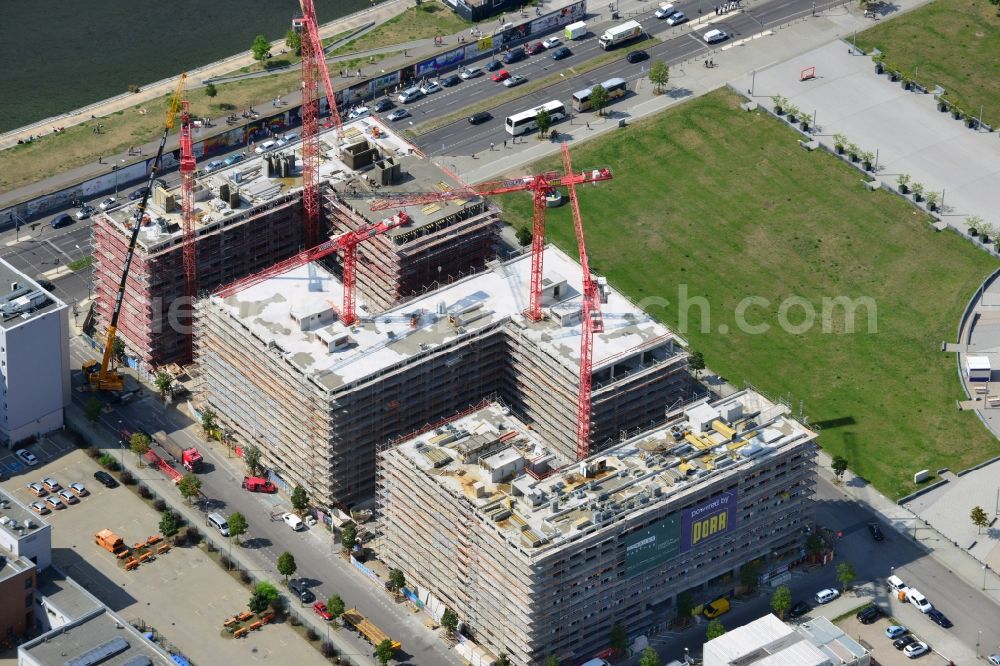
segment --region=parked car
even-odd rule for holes
[[[868,524],[868,527],[873,539],[877,542],[884,541],[884,535],[878,523],[873,522]]]
[[[46,504],[42,501],[37,501],[30,504],[30,508],[40,515],[45,515],[51,512]]]
[[[564,59],[573,55],[572,51],[567,47],[563,46],[558,48],[553,52],[552,57],[553,60],[559,60]]]
[[[55,495],[50,495],[45,498],[44,502],[53,509],[59,510],[64,508],[67,506]]]
[[[562,43],[560,37],[551,37],[542,41],[543,48],[550,49],[560,46]]]
[[[88,205],[84,205],[76,212],[75,217],[79,220],[87,219],[94,214],[95,210],[93,206]]]
[[[211,172],[216,170],[224,166],[224,160],[212,160],[205,165],[205,172]],[[102,203],[102,210],[104,209]]]
[[[932,609],[926,614],[930,619],[943,628],[951,628],[953,624],[942,612],[937,609]]]
[[[514,75],[509,78],[503,82],[503,85],[508,88],[517,86],[527,82],[527,78],[523,76],[519,75]]]
[[[298,140],[299,136],[297,133],[293,132],[283,134],[285,135],[277,141],[277,147],[279,148]]]
[[[912,659],[920,656],[928,652],[929,652],[929,646],[925,643],[921,641],[917,641],[906,646],[903,650],[905,656]]]
[[[468,117],[468,122],[473,125],[481,124],[486,122],[493,118],[493,117],[489,112],[483,111],[474,114]]]
[[[813,609],[807,602],[800,601],[792,606],[786,615],[790,619],[796,619],[803,616]]]
[[[56,479],[52,477],[47,477],[42,479],[42,483],[49,492],[57,492],[63,488]]]
[[[864,608],[856,614],[856,618],[860,623],[865,625],[872,624],[880,618],[882,614],[881,610],[878,606],[873,604]]]
[[[724,597],[721,597],[709,603],[704,605],[702,613],[705,618],[711,619],[716,618],[730,610],[730,603],[728,598]]]
[[[386,119],[393,122],[397,121],[410,116],[410,112],[404,108],[399,108],[401,109],[396,109],[387,114]]]
[[[906,589],[905,599],[923,613],[928,614],[933,608],[933,606],[926,597],[915,588],[911,587]]]
[[[89,495],[89,492],[82,483],[74,482],[69,485],[69,489],[75,494],[80,497],[83,497]]]
[[[438,92],[442,89],[441,85],[436,81],[429,81],[421,86],[420,89],[423,94],[426,95],[432,94]]]
[[[226,166],[231,166],[239,162],[243,161],[244,157],[242,154],[237,153],[229,156],[222,162]]]
[[[294,531],[301,531],[305,529],[305,524],[298,516],[293,513],[288,512],[283,515],[283,521]]]
[[[917,642],[916,637],[911,634],[907,634],[893,641],[893,647],[898,650],[901,650],[913,643]]]
[[[497,82],[501,82],[507,80],[511,75],[506,69],[502,69],[497,72],[491,77],[492,81]]]
[[[50,281],[39,277],[36,281],[42,288],[50,292],[53,292],[55,288],[55,284]]]
[[[461,72],[460,76],[463,80],[467,80],[478,77],[483,75],[483,70],[478,67],[470,67],[465,69]]]
[[[678,11],[673,14],[666,19],[666,24],[673,26],[681,24],[688,20],[686,16],[683,12]]]
[[[254,152],[257,154],[261,154],[275,149],[278,147],[278,140],[268,140],[261,143],[256,147]]]
[[[836,589],[830,588],[821,590],[815,594],[815,599],[817,603],[822,604],[828,603],[838,598],[841,594]]]
[[[38,460],[36,456],[28,450],[24,449],[19,449],[15,451],[15,456],[19,458],[23,462],[27,465],[34,466],[38,464]]]
[[[441,79],[440,84],[445,87],[451,87],[459,84],[464,80],[458,75],[453,74]]]
[[[636,63],[647,60],[649,58],[649,54],[645,51],[641,50],[637,50],[631,52],[627,54],[626,59],[628,63]]]
[[[374,102],[371,108],[376,112],[381,113],[388,111],[394,108],[395,106],[394,102],[390,98],[386,97],[381,99]]]
[[[501,61],[494,59],[488,63],[485,67],[486,71],[493,72],[502,69],[503,65]]]
[[[100,470],[94,473],[94,478],[105,486],[105,487],[110,489],[118,487],[118,482],[107,472],[103,470]]]
[[[148,193],[148,186],[143,186],[130,193],[129,198],[130,200],[135,201],[139,200]]]
[[[1000,666],[1000,654],[990,654],[987,660],[993,666]]]
[[[313,604],[313,609],[316,614],[320,616],[323,620],[329,621],[333,619],[333,615],[329,611],[325,603],[321,601],[318,601]]]
[[[49,493],[40,482],[31,482],[27,484],[27,488],[33,492],[37,497],[43,497]]]
[[[314,593],[307,587],[304,579],[291,579],[288,584],[289,590],[304,604],[312,603],[315,599]]]
[[[891,639],[895,639],[900,637],[906,634],[908,630],[905,626],[899,625],[892,625],[887,627],[884,632],[887,638]]]
[[[362,118],[370,116],[370,108],[363,106],[358,106],[360,107],[355,107],[349,112],[348,117],[349,120],[353,120]]]
[[[72,492],[66,489],[58,490],[58,497],[62,500],[67,504],[77,504],[79,501],[78,497]]]
[[[542,52],[546,50],[546,46],[540,41],[532,44],[526,47],[525,50],[529,55],[535,55]]]
[[[703,40],[707,43],[711,44],[723,41],[727,39],[728,35],[725,31],[718,29],[712,29],[703,34]]]
[[[73,217],[66,213],[62,213],[53,218],[50,224],[53,229],[58,229],[73,223]]]
[[[675,6],[672,4],[663,4],[654,11],[655,18],[659,19],[663,19],[668,17],[675,13]]]

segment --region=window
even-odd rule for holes
[[[33,577],[29,577],[25,579],[25,589],[32,589],[33,587]]]

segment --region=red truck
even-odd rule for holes
[[[184,449],[179,445],[163,431],[157,431],[153,436],[156,442],[172,456],[175,460],[179,460],[182,464],[185,470],[196,473],[202,471],[203,459],[199,451],[194,447]]]
[[[242,484],[242,488],[251,492],[255,492],[272,494],[277,492],[277,487],[272,483],[261,477],[250,477],[244,476]]]

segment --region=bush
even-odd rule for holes
[[[328,642],[324,642],[321,647],[321,652],[323,656],[327,658],[331,658],[337,656],[338,654],[337,650],[332,643]]]
[[[292,626],[299,626],[302,624],[301,620],[298,615],[294,614],[293,613],[290,617],[290,622]]]
[[[232,565],[232,561],[230,557],[223,553],[220,557],[220,565],[227,569],[230,569]]]
[[[140,92],[141,90],[140,86],[136,84],[133,83],[128,85],[128,90],[129,92],[134,94]]]
[[[143,484],[139,484],[138,489],[138,494],[144,499],[148,499],[152,498],[152,493],[147,486]],[[134,482],[134,479],[130,478],[128,482],[123,478],[122,480],[124,483]]]
[[[98,460],[99,464],[109,470],[114,471],[118,469],[118,461],[110,453],[104,453],[99,456]]]
[[[87,455],[91,458],[96,460],[100,458],[102,454],[99,448],[93,447],[88,447],[86,450]]]
[[[181,532],[174,536],[174,545],[179,547],[183,547],[187,545],[189,541],[188,536],[185,532]]]
[[[197,544],[200,543],[203,537],[198,528],[193,526],[189,526],[186,530],[186,534],[193,544]]]
[[[132,485],[136,482],[134,476],[131,472],[127,470],[123,470],[120,475],[121,482],[125,485]]]
[[[311,627],[309,627],[306,632],[306,636],[309,641],[315,641],[319,639],[319,634]]]
[[[244,570],[240,570],[240,578],[241,582],[245,584],[249,584],[252,582],[252,578],[248,571]]]
[[[206,548],[209,553],[212,553],[217,552],[217,548],[214,543],[210,541],[206,543]]]
[[[162,513],[166,508],[166,503],[162,498],[158,498],[153,501],[153,506],[156,511]]]

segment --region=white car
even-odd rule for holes
[[[988,658],[989,663],[994,666],[1000,666],[1000,654],[991,654]]]
[[[483,75],[483,70],[478,67],[471,67],[463,70],[460,74],[460,78],[467,80],[478,77]]]
[[[673,26],[678,25],[687,21],[688,20],[686,16],[683,12],[678,11],[673,14],[666,19],[666,24]]]
[[[517,86],[523,84],[528,80],[524,76],[518,75],[514,75],[504,81],[503,80],[503,85],[508,88]]]
[[[838,598],[840,594],[836,589],[828,588],[819,591],[815,595],[815,599],[818,604],[826,604]]]
[[[438,82],[434,81],[429,81],[421,86],[420,90],[424,95],[428,95],[434,93],[439,92],[442,88]]]
[[[255,149],[255,154],[261,154],[272,150],[279,146],[277,140],[268,140],[258,145]]]
[[[348,115],[348,120],[353,120],[368,117],[370,114],[370,110],[368,107],[362,106],[360,107],[354,107]]]
[[[276,142],[279,148],[298,140],[298,133],[291,132],[286,134]]]
[[[38,459],[29,451],[25,449],[20,449],[15,452],[15,456],[17,456],[21,461],[30,466],[34,466],[38,464]]]
[[[114,197],[108,197],[99,204],[99,210],[106,211],[118,205],[117,199]]]
[[[296,515],[290,512],[283,515],[283,521],[294,531],[300,531],[305,529],[305,523]]]
[[[387,114],[386,119],[393,122],[397,121],[410,116],[410,113],[407,109],[401,108],[400,109],[396,109]]]
[[[713,29],[703,34],[703,39],[705,42],[710,44],[723,41],[728,38],[728,34],[720,29]]]
[[[541,42],[546,49],[551,49],[559,46],[562,44],[561,40],[557,37],[551,37]]]
[[[676,11],[676,7],[672,4],[663,4],[654,11],[654,16],[659,19],[663,19],[672,16]]]
[[[929,652],[929,646],[925,643],[921,641],[917,641],[908,645],[904,648],[903,652],[907,657],[912,659],[920,656],[928,652]]]

